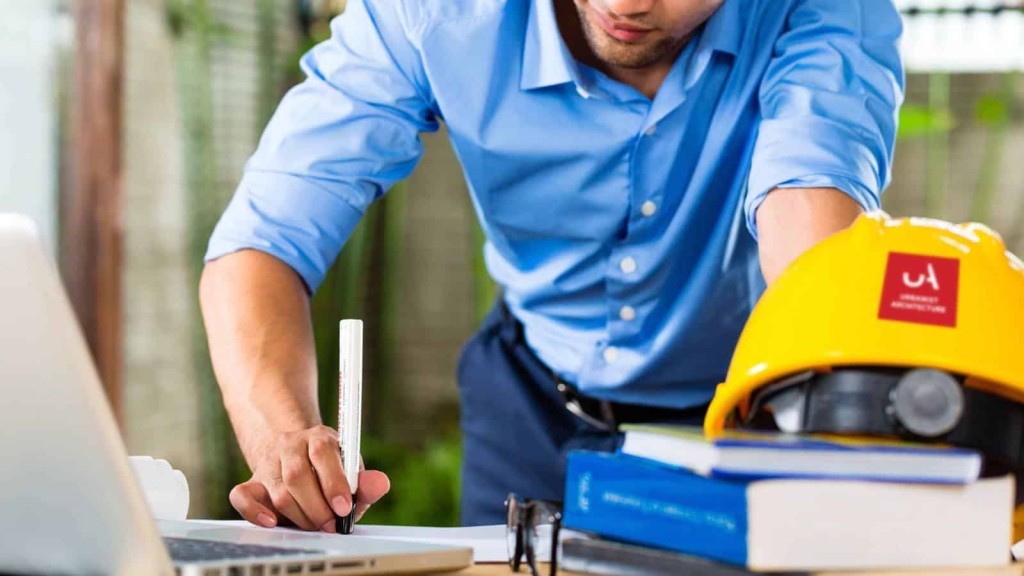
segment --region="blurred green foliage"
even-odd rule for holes
[[[981,124],[987,127],[1002,127],[1008,124],[1010,120],[1010,109],[1012,102],[1012,92],[1009,94],[997,94],[991,93],[982,95],[978,100],[975,106],[975,118]]]
[[[898,137],[902,140],[924,140],[926,145],[925,186],[925,215],[950,220],[960,220],[963,215],[950,213],[950,194],[966,194],[970,197],[968,220],[991,224],[995,219],[995,200],[1001,184],[997,178],[1003,173],[1008,132],[1014,117],[1020,73],[1003,74],[999,88],[981,94],[974,103],[973,112],[968,118],[957,118],[951,107],[952,79],[948,73],[934,73],[927,76],[926,102],[906,102],[900,111]],[[955,168],[951,157],[950,134],[962,126],[984,127],[984,143],[979,153],[980,165],[972,187],[967,190],[951,190],[949,186],[950,176]],[[1024,204],[1017,209],[1017,221],[1024,219]],[[1008,238],[1012,246],[1017,239]]]
[[[975,104],[974,116],[977,123],[986,128],[985,142],[982,154],[982,162],[974,188],[969,218],[974,221],[992,224],[995,199],[999,188],[998,176],[1003,170],[1004,158],[1012,115],[1012,111],[1016,96],[1018,74],[1005,74],[998,92],[983,94]]]
[[[947,133],[955,127],[955,122],[952,112],[947,108],[933,108],[927,105],[908,103],[901,108],[899,117],[898,138],[906,140],[910,139],[923,138],[938,134]]]
[[[165,11],[168,25],[174,37],[179,39],[190,33],[198,33],[208,38],[229,39],[235,36],[234,30],[225,22],[218,20],[214,17],[207,0],[167,0]]]
[[[217,221],[227,193],[219,183],[214,130],[215,122],[212,53],[214,42],[231,39],[230,27],[215,19],[208,0],[172,0],[167,5],[167,22],[175,38],[175,68],[181,101],[184,132],[184,160],[186,172],[190,275],[190,284],[198,286],[207,242]],[[202,421],[202,451],[204,476],[201,480],[208,495],[204,515],[211,518],[233,517],[234,513],[227,499],[227,494],[236,483],[248,478],[249,471],[238,447],[213,374],[203,325],[197,307],[193,310],[193,375],[200,391],[200,417]]]
[[[457,526],[459,522],[459,510],[461,447],[460,437],[457,431],[449,431],[431,439],[423,449],[411,449],[407,446],[370,437],[363,438],[363,454],[367,465],[385,470],[392,482],[390,494],[369,510],[362,521],[371,524],[446,526]]]

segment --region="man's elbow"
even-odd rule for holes
[[[863,212],[862,207],[849,195],[835,188],[785,188],[771,191],[757,210],[756,222],[759,240],[761,266],[766,281],[769,285],[794,261],[807,250],[826,238],[850,226]]]

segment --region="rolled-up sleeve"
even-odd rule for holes
[[[786,28],[775,44],[772,57],[758,95],[761,115],[744,206],[748,229],[756,237],[756,211],[770,191],[776,188],[836,188],[853,197],[864,210],[878,209],[880,195],[889,182],[896,133],[898,109],[904,98],[904,73],[897,45],[903,29],[901,19],[891,0],[798,0],[787,20]]]
[[[285,96],[267,127],[233,197],[214,230],[205,256],[206,262],[242,249],[259,249],[285,262],[301,276],[310,292],[315,291],[370,203],[411,172],[422,154],[421,132],[438,130],[435,109],[414,37],[416,27],[401,10],[402,3],[349,0],[345,13],[332,22],[332,37],[309,51],[300,62],[307,79]]]

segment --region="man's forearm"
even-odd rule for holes
[[[766,281],[770,284],[802,253],[827,237],[850,226],[862,212],[860,206],[847,194],[832,188],[801,188],[783,189],[772,190],[763,201],[756,214],[761,268]]]
[[[214,370],[242,450],[251,466],[256,456],[253,452],[266,446],[267,435],[310,428],[321,423],[317,402],[315,352],[309,310],[309,299],[298,275],[280,260],[261,252],[246,250],[225,256],[206,265],[200,284],[200,299]]]

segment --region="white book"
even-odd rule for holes
[[[729,432],[713,439],[707,439],[699,428],[679,426],[649,425],[626,425],[622,452],[690,470],[699,475],[747,480],[763,478],[824,478],[873,480],[894,482],[963,484],[975,481],[981,474],[982,456],[975,450],[897,441],[868,441],[845,438],[801,436],[775,433]]]

